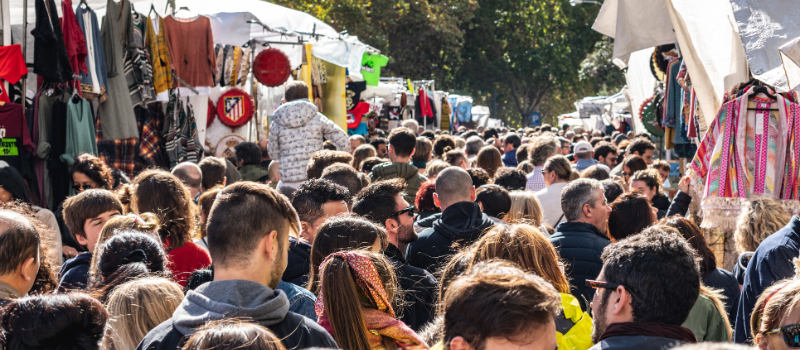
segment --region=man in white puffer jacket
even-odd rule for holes
[[[322,149],[324,140],[329,140],[341,151],[350,152],[350,146],[348,136],[344,130],[319,112],[317,106],[308,99],[310,89],[303,81],[293,81],[286,86],[283,104],[275,112],[269,134],[268,151],[272,158],[279,161],[279,168],[280,181],[277,189],[283,193],[292,193],[303,182],[307,180],[306,168],[314,153]]]

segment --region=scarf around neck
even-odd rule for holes
[[[656,322],[625,322],[621,323],[614,323],[608,326],[599,341],[612,337],[627,336],[648,336],[672,339],[687,343],[697,343],[696,337],[692,331],[684,327]]]

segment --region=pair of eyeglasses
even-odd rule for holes
[[[408,213],[410,217],[414,218],[413,217],[413,213],[416,208],[414,207],[416,206],[409,206],[409,207],[391,214],[389,217],[398,217],[404,214]]]
[[[585,285],[586,287],[590,287],[594,289],[602,289],[615,290],[620,286],[630,293],[632,297],[640,303],[644,303],[643,299],[642,299],[634,292],[629,287],[622,285],[604,281],[586,280]]]
[[[621,174],[621,175],[625,176],[629,175],[626,171],[622,171]]]
[[[92,185],[88,184],[85,185],[81,184],[76,184],[78,185],[73,185],[72,187],[76,192],[80,192],[86,189],[93,189]]]
[[[546,169],[542,169],[541,172],[543,175],[547,173],[547,170]]]
[[[783,334],[783,339],[786,345],[791,348],[800,348],[800,324],[791,324],[764,332],[763,334],[766,335],[781,333]]]

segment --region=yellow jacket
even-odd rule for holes
[[[579,301],[573,295],[565,293],[560,293],[562,300],[563,313],[555,319],[557,333],[556,333],[558,348],[560,350],[585,350],[590,348],[593,344],[591,339],[592,327],[592,320],[588,313],[582,311]]]

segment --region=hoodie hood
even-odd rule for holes
[[[213,281],[202,285],[196,289],[187,293],[185,298],[172,315],[175,328],[185,336],[189,336],[209,321],[231,318],[249,318],[255,323],[267,327],[277,324],[283,321],[289,309],[289,302],[285,293],[252,281],[240,280],[230,280],[226,281]]]
[[[477,203],[471,202],[459,202],[448,207],[442,214],[441,218],[433,222],[432,226],[434,230],[443,234],[453,241],[465,241],[470,243],[480,237],[485,230],[495,224],[488,216],[481,212],[480,207]]]
[[[66,272],[71,270],[84,264],[87,269],[91,265],[92,253],[88,252],[82,252],[73,258],[66,261],[64,263],[61,267],[59,274],[59,276],[63,276]]]
[[[312,103],[307,99],[299,99],[281,105],[275,112],[273,116],[273,122],[286,128],[299,128],[304,126],[310,122],[317,114],[318,110],[316,105]]]
[[[282,280],[299,286],[303,286],[307,283],[310,272],[309,266],[310,266],[311,245],[290,236],[289,241],[288,261],[287,266],[283,274]]]
[[[378,181],[377,179],[384,179],[403,178],[408,184],[412,178],[418,175],[418,168],[408,163],[393,162],[391,163],[383,163],[375,166],[372,171],[376,176],[376,181]]]

